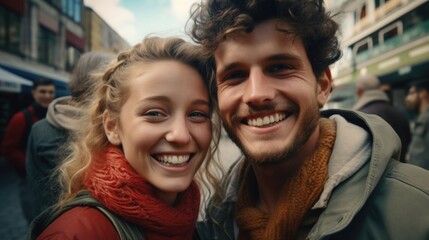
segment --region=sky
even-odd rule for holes
[[[189,39],[186,35],[184,30],[186,22],[189,17],[189,11],[192,4],[198,0],[84,0],[84,4],[90,7],[96,12],[118,33],[131,45],[133,45],[141,41],[146,35],[151,34],[158,36],[180,36]]]

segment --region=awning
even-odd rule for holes
[[[0,67],[0,91],[13,92],[21,92],[21,85],[29,86],[33,86],[33,82],[24,78],[14,74],[5,69]]]

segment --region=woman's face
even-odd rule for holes
[[[149,63],[142,63],[134,68],[129,76],[129,96],[121,109],[119,120],[115,122],[107,133],[109,140],[116,135],[117,139],[110,142],[116,145],[122,145],[124,155],[134,170],[156,188],[161,199],[172,204],[178,193],[188,188],[196,172],[204,160],[211,141],[211,124],[208,92],[199,73],[188,65],[172,60],[166,60]]]

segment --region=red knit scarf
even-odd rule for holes
[[[199,210],[200,196],[199,189],[195,182],[192,182],[189,188],[183,192],[179,193],[174,207],[163,202],[156,196],[154,187],[134,171],[131,167],[123,154],[117,147],[111,146],[107,146],[101,155],[90,167],[84,178],[84,184],[92,195],[96,199],[106,207],[126,220],[133,223],[142,228],[146,237],[150,240],[177,240],[192,239],[192,237]]]

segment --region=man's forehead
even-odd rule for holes
[[[251,35],[258,36],[264,36],[268,34],[275,33],[283,33],[284,37],[289,37],[294,31],[292,27],[287,22],[277,19],[270,19],[256,24],[250,32],[247,32],[243,29],[239,29],[226,34],[222,43],[229,40],[234,41],[247,41],[253,36]]]
[[[47,84],[49,85],[41,85],[37,86],[35,90],[45,90],[50,89],[48,90],[55,89],[55,85],[51,84]]]
[[[248,59],[259,52],[259,56],[266,56],[284,54],[300,56],[305,50],[300,38],[294,34],[291,33],[289,26],[285,23],[278,20],[269,20],[256,25],[252,32],[238,32],[228,35],[218,46],[214,54],[217,66],[228,64],[229,60],[234,61],[238,59]]]

